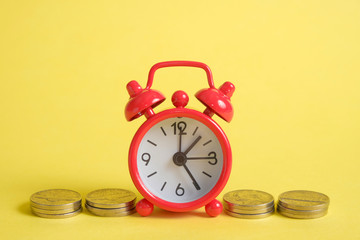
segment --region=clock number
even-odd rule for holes
[[[183,196],[185,192],[185,189],[179,186],[182,184],[179,183],[175,191],[176,195],[179,196]]]
[[[151,157],[149,153],[143,153],[141,157],[143,159],[141,160],[145,162],[145,166],[147,166],[149,164]]]
[[[174,128],[174,135],[177,135],[177,129],[179,130],[180,134],[182,134],[186,135],[186,133],[184,132],[187,126],[187,124],[185,122],[181,121],[180,122],[176,123],[178,122],[175,122],[170,126]]]
[[[214,159],[211,160],[207,162],[212,165],[216,165],[217,163],[216,153],[215,152],[211,152],[207,155],[212,158]],[[213,162],[211,161],[214,160]]]

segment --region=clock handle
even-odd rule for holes
[[[212,73],[209,67],[205,64],[200,62],[190,61],[168,61],[164,62],[160,62],[156,64],[150,69],[148,77],[148,81],[147,84],[146,89],[150,89],[152,85],[155,72],[157,70],[160,68],[171,67],[183,66],[184,67],[192,67],[201,68],[206,71],[208,82],[210,88],[215,88],[213,80]]]

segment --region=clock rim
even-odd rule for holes
[[[131,178],[137,189],[142,195],[145,198],[153,204],[165,210],[176,212],[184,212],[194,210],[204,206],[218,196],[225,186],[229,178],[232,164],[232,156],[230,144],[224,132],[216,122],[208,116],[195,110],[184,108],[177,108],[165,110],[151,117],[144,122],[137,131],[130,145],[128,163]],[[157,196],[147,189],[140,176],[137,166],[137,154],[140,143],[144,136],[148,131],[151,128],[158,123],[166,119],[174,117],[186,117],[194,119],[206,125],[215,135],[220,143],[223,154],[223,166],[222,171],[218,180],[214,187],[206,194],[202,197],[193,201],[182,203],[176,203],[167,201]]]

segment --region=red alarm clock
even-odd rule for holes
[[[215,199],[223,189],[230,175],[232,160],[230,144],[224,132],[216,122],[211,118],[214,113],[229,123],[233,116],[233,109],[230,100],[235,88],[231,82],[225,82],[219,89],[215,89],[210,68],[204,63],[189,61],[169,61],[155,64],[150,70],[145,90],[135,81],[128,82],[127,88],[130,98],[125,110],[126,120],[131,121],[143,115],[147,118],[136,133],[131,143],[129,153],[129,169],[132,180],[144,199],[138,202],[136,208],[138,213],[143,216],[149,215],[153,210],[153,205],[169,211],[178,212],[190,211],[204,206],[208,215],[213,216],[219,215],[223,208],[221,202]],[[155,71],[159,68],[181,66],[202,68],[207,74],[209,88],[198,91],[194,96],[207,107],[203,113],[192,109],[185,108],[189,99],[187,94],[183,91],[176,91],[172,97],[172,102],[175,108],[156,113],[152,110],[165,100],[164,94],[151,88]]]

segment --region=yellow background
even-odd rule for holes
[[[0,1],[0,129],[1,133],[0,146],[1,172],[0,179],[0,239],[189,239],[360,239],[359,217],[360,207],[359,145],[360,101],[360,1],[331,1],[187,1]],[[216,218],[205,217],[203,209],[188,213],[170,213],[158,209],[149,217],[143,218],[136,214],[121,218],[104,218],[92,216],[85,211],[74,218],[57,220],[37,218],[29,211],[29,197],[34,192],[50,188],[70,188],[84,194],[96,189],[106,187],[118,187],[132,190],[140,197],[130,178],[127,167],[127,153],[131,139],[145,118],[128,123],[125,119],[123,110],[129,98],[125,88],[128,81],[136,79],[144,87],[150,67],[157,62],[168,60],[191,60],[205,62],[212,69],[216,87],[229,80],[235,84],[236,90],[232,100],[236,115],[230,124],[214,117],[227,134],[233,148],[233,169],[228,183],[218,199],[231,190],[248,188],[263,190],[277,196],[286,190],[303,189],[319,191],[330,196],[331,200],[328,216],[313,220],[293,220],[277,214],[262,220],[246,220],[233,218],[223,214]],[[166,94],[168,100],[154,110],[158,112],[171,107],[171,94],[178,89],[186,90],[190,97],[189,107],[202,111],[204,107],[193,96],[197,90],[207,87],[206,76],[202,70],[187,68],[159,69],[152,87]]]

